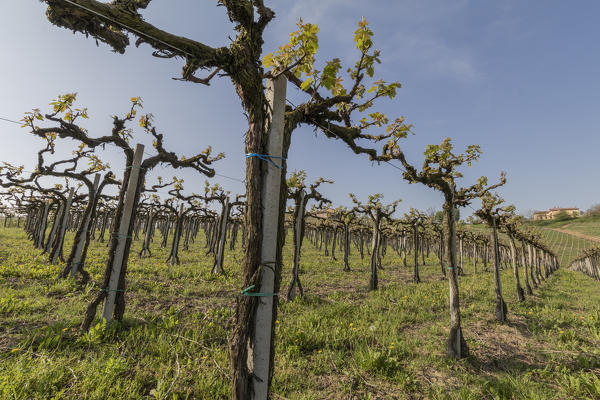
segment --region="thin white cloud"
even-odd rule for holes
[[[379,45],[385,43],[382,49],[386,63],[396,61],[411,69],[430,76],[454,79],[465,82],[471,82],[482,78],[483,74],[472,51],[464,45],[460,46],[442,39],[443,31],[458,16],[463,15],[468,5],[468,0],[447,1],[443,0],[428,0],[374,1],[367,6],[356,0],[302,0],[295,2],[285,13],[285,18],[281,13],[278,17],[285,20],[277,27],[289,31],[301,16],[305,21],[317,24],[335,37],[342,44],[348,42],[348,24],[354,25],[363,13],[373,25]],[[380,41],[384,34],[394,40]],[[388,10],[381,16],[381,8]]]
[[[304,0],[300,1],[296,1],[287,16],[289,22],[295,23],[299,17],[302,17],[305,21],[316,24],[333,22],[337,24],[339,21],[335,19],[341,9],[345,11],[355,8],[357,2],[353,0]]]
[[[413,69],[422,71],[422,73],[433,75],[437,77],[447,77],[469,82],[477,80],[483,77],[483,72],[477,67],[477,63],[470,50],[466,48],[454,47],[445,42],[441,39],[429,34],[417,34],[400,32],[395,35],[393,47],[385,50],[386,58],[390,57]]]

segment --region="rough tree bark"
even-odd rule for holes
[[[293,219],[294,223],[293,230],[293,246],[294,250],[292,268],[292,280],[289,287],[287,295],[288,302],[294,300],[296,296],[296,290],[298,290],[300,296],[303,297],[303,289],[299,277],[299,264],[304,231],[304,227],[305,201],[306,193],[304,189],[301,189],[299,196],[299,201],[298,205],[294,210],[294,215]]]
[[[459,359],[469,356],[469,349],[463,335],[461,324],[460,303],[459,296],[458,275],[456,257],[456,224],[454,216],[454,210],[453,197],[447,198],[443,206],[443,235],[445,239],[444,252],[446,265],[448,270],[450,309],[450,330],[446,348],[447,354],[451,357]]]
[[[524,301],[525,299],[524,291],[520,283],[519,272],[517,262],[517,255],[515,243],[513,234],[509,231],[508,235],[510,242],[510,248],[511,260],[513,268],[513,272],[515,277],[515,282],[517,297],[520,302]]]
[[[500,254],[498,242],[498,236],[496,222],[496,218],[494,215],[492,218],[493,222],[492,231],[492,240],[494,260],[494,282],[496,297],[496,306],[495,311],[496,319],[500,322],[506,322],[507,311],[507,306],[503,298],[502,292],[500,272]]]

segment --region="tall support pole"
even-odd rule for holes
[[[463,274],[463,250],[464,234],[460,233],[462,234],[458,235],[459,241],[459,266],[458,270],[460,276],[461,275]]]
[[[94,213],[94,209],[90,209],[89,213],[85,216],[85,218],[82,222],[82,233],[79,237],[75,248],[75,252],[71,264],[70,276],[74,277],[82,261],[83,252],[85,244],[88,240],[88,228],[91,221],[92,214]],[[90,207],[94,207],[94,203],[96,202],[97,192],[100,180],[100,174],[96,174],[94,178],[93,189],[90,193],[88,201]]]
[[[53,264],[57,263],[62,251],[63,244],[66,230],[69,217],[70,209],[74,192],[74,188],[71,188],[67,199],[64,206],[62,217],[62,222],[60,228],[59,235],[57,239],[58,240],[58,244],[54,253],[51,260]]]
[[[227,236],[227,225],[229,217],[230,209],[229,197],[226,197],[224,202],[223,207],[220,224],[219,237],[217,247],[217,251],[216,256],[214,261],[213,272],[215,274],[223,274],[223,263],[225,247],[225,244]]]
[[[379,228],[380,218],[377,213],[373,222],[373,230],[371,248],[371,259],[370,268],[371,272],[369,290],[377,290],[378,288],[377,251],[379,244]],[[416,247],[415,250],[416,253]]]
[[[474,272],[477,273],[477,260],[478,256],[477,247],[477,243],[475,239],[476,238],[472,238],[473,242],[473,256]]]
[[[116,296],[118,288],[120,274],[124,259],[125,247],[128,239],[130,224],[136,199],[136,194],[140,170],[144,147],[142,144],[137,144],[134,153],[133,161],[128,181],[121,220],[119,222],[118,241],[113,260],[110,278],[106,296],[102,317],[109,323],[112,319]]]
[[[439,253],[440,267],[442,275],[446,276],[446,271],[444,263],[444,235],[443,230],[440,230],[440,234]]]
[[[415,223],[412,228],[413,228],[413,235],[414,257],[414,261],[413,280],[416,284],[421,282],[419,274],[418,263],[419,242],[418,237],[418,225]]]
[[[266,162],[266,172],[261,195],[262,219],[262,235],[261,260],[262,270],[259,291],[263,293],[273,293],[275,286],[275,269],[281,267],[276,263],[277,257],[277,247],[279,223],[279,208],[281,188],[281,174],[282,170],[271,162]],[[251,345],[249,360],[252,364],[249,368],[252,374],[252,400],[267,400],[271,378],[273,355],[274,328],[273,319],[277,299],[273,296],[258,297],[255,313],[254,324],[252,328],[255,333]],[[274,157],[282,157],[284,133],[286,89],[286,78],[281,76],[268,82],[267,89],[267,98],[272,108],[271,124],[268,132],[267,155]]]

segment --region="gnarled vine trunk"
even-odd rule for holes
[[[506,322],[507,307],[505,302],[503,298],[501,285],[500,270],[500,253],[499,249],[496,222],[496,218],[492,217],[493,221],[492,232],[492,240],[494,260],[494,282],[496,298],[496,304],[495,311],[496,319],[500,322]]]
[[[445,240],[444,251],[446,264],[448,269],[450,312],[450,330],[446,348],[448,356],[459,359],[467,357],[469,353],[468,347],[463,335],[461,324],[460,304],[456,256],[456,224],[454,216],[454,207],[452,203],[452,198],[447,198],[443,206],[443,228]]]
[[[510,247],[511,258],[515,280],[516,291],[518,299],[520,302],[525,300],[524,291],[522,287],[521,287],[519,274],[517,262],[516,248],[513,235],[509,233]]]

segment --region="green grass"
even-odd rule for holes
[[[600,216],[593,216],[589,217],[582,217],[572,220],[567,221],[562,225],[565,229],[593,236],[596,236],[600,238]]]
[[[510,319],[505,325],[494,322],[494,294],[491,270],[474,274],[471,263],[465,265],[466,275],[460,278],[463,326],[472,356],[459,362],[445,357],[445,340],[448,333],[448,286],[432,253],[421,271],[422,284],[411,283],[412,267],[402,269],[399,257],[389,247],[380,276],[380,291],[368,292],[368,256],[362,261],[354,247],[350,260],[351,272],[343,272],[342,252],[335,262],[306,241],[302,256],[302,282],[307,296],[290,303],[282,301],[277,321],[275,371],[273,385],[274,399],[348,399],[351,394],[357,399],[537,399],[600,398],[600,294],[597,284],[582,274],[560,269],[522,304],[517,302],[511,270],[502,271],[502,281]],[[93,283],[81,288],[72,281],[56,280],[60,267],[46,263],[46,258],[35,251],[20,229],[0,229],[0,398],[5,399],[165,399],[227,399],[230,392],[227,340],[231,327],[236,296],[241,286],[239,270],[242,250],[226,251],[225,276],[211,277],[212,258],[205,256],[202,231],[189,251],[180,250],[181,266],[166,266],[168,249],[158,249],[158,233],[151,259],[139,259],[133,254],[129,262],[126,316],[122,324],[97,325],[84,336],[77,331],[85,308],[98,289]],[[99,281],[104,265],[107,244],[92,242],[87,266],[95,283]],[[289,242],[285,249],[282,292],[289,282],[291,254]],[[132,254],[139,250],[139,241],[134,243]]]
[[[581,216],[583,217],[572,218],[562,221],[547,220],[541,221],[529,222],[530,225],[541,228],[560,228],[593,236],[600,238],[600,216]]]

